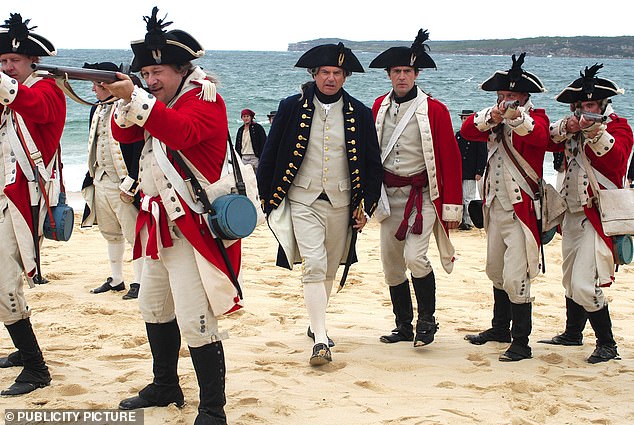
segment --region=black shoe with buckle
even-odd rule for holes
[[[27,394],[37,389],[46,387],[51,384],[49,379],[49,383],[35,382],[15,382],[8,388],[0,392],[0,395],[5,396],[16,396],[20,395]]]
[[[621,358],[618,353],[616,346],[606,345],[597,345],[595,349],[591,355],[587,360],[588,363],[593,364],[604,362],[614,359],[615,360],[620,360]]]
[[[125,285],[123,281],[117,285],[113,286],[110,284],[114,281],[112,277],[108,277],[108,279],[100,286],[94,289],[90,290],[91,293],[97,294],[106,292],[111,291],[120,291],[125,290]]]
[[[469,224],[462,222],[458,227],[459,230],[462,230],[467,231],[472,229],[472,226]]]
[[[541,343],[554,345],[571,346],[583,346],[583,337],[582,333],[577,336],[573,336],[569,335],[565,332],[555,336],[548,340],[540,340],[536,342]]]
[[[16,351],[11,353],[6,357],[4,357],[0,358],[0,368],[6,368],[20,366],[24,366],[23,362],[22,357],[19,351]]]
[[[419,347],[424,346],[430,344],[434,341],[434,336],[440,326],[434,321],[430,322],[430,321],[417,320],[416,333],[414,339],[414,347]]]
[[[138,283],[131,283],[129,291],[121,298],[125,300],[130,299],[137,299],[139,294],[140,284]]]
[[[464,339],[475,345],[481,345],[491,341],[498,342],[506,343],[510,343],[511,339],[510,330],[498,330],[491,328],[477,334],[470,334],[465,336]]]
[[[314,345],[313,350],[311,357],[309,361],[312,366],[319,366],[323,365],[332,361],[331,352],[327,345],[322,343],[318,343]]]
[[[315,339],[315,336],[310,327],[310,325],[307,330],[307,336],[310,337],[313,341],[314,343]],[[328,346],[330,347],[334,347],[335,345],[334,341],[329,337],[327,335],[328,342]]]

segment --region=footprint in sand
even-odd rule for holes
[[[539,356],[538,358],[543,361],[549,364],[559,364],[563,363],[564,359],[564,357],[556,353],[550,353],[548,354]]]
[[[289,348],[287,345],[279,341],[269,341],[264,344],[268,347],[275,347],[287,349]]]
[[[66,396],[75,396],[87,393],[89,392],[89,390],[82,386],[77,384],[70,384],[68,385],[63,385],[59,387],[57,387],[57,390],[61,395]]]
[[[475,366],[489,366],[491,365],[490,360],[483,355],[484,354],[476,353],[469,353],[467,357],[467,360],[471,361]]]
[[[362,388],[370,390],[375,392],[380,393],[384,392],[382,388],[374,383],[370,381],[366,380],[363,380],[359,381],[355,381],[354,384]]]

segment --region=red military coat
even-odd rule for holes
[[[627,172],[627,166],[634,142],[632,129],[625,118],[621,118],[615,113],[611,113],[605,131],[609,135],[607,139],[613,139],[612,143],[608,140],[609,147],[606,151],[605,146],[598,146],[596,151],[589,142],[584,145],[584,151],[588,160],[593,168],[594,168],[606,177],[618,188],[622,188],[624,178]],[[596,231],[608,247],[612,250],[613,245],[611,237],[605,235],[601,223],[598,207],[594,203],[590,206],[584,205],[584,212]],[[561,152],[565,151],[566,143],[558,143],[551,141],[548,147],[550,151],[557,152]],[[589,196],[593,197],[593,192],[592,188],[588,183],[589,189],[588,188]],[[567,156],[572,153],[567,152]]]
[[[9,115],[14,112],[22,118],[26,128],[19,128],[23,133],[27,130],[41,154],[45,165],[49,166],[59,146],[66,118],[66,103],[64,94],[56,85],[53,80],[29,77],[23,84],[15,83],[14,93],[8,97],[9,102],[0,102],[0,115],[3,123],[9,119]],[[19,165],[16,164],[15,177],[13,181],[3,185],[4,193],[9,200],[9,208],[11,212],[24,268],[28,276],[32,276],[35,271],[35,249],[31,235],[34,230],[33,226],[28,184],[27,179]],[[41,201],[40,225],[36,232],[41,235],[41,225],[44,219],[44,202]],[[13,80],[3,75],[3,85]],[[54,205],[58,199],[51,199]]]
[[[169,108],[161,102],[156,101],[150,109],[149,114],[142,127],[135,125],[130,127],[122,128],[113,122],[112,127],[113,137],[121,143],[133,143],[144,137],[144,131],[162,142],[173,150],[178,150],[211,184],[219,179],[226,155],[228,131],[228,127],[225,103],[219,95],[215,94],[215,101],[202,100],[201,88],[194,88],[181,95],[175,103]],[[208,228],[204,217],[191,210],[182,198],[178,195],[185,213],[173,220],[176,225],[197,252],[229,278],[230,274]],[[241,266],[241,243],[238,241],[227,248],[227,254],[237,277]],[[184,174],[168,155],[175,168],[186,178]]]
[[[530,109],[528,114],[534,123],[532,131],[524,135],[520,135],[514,132],[512,134],[511,142],[516,151],[526,160],[536,173],[540,179],[543,175],[543,165],[545,152],[550,139],[549,130],[549,121],[544,109]],[[524,190],[520,188],[522,192],[522,201],[518,203],[513,204],[514,210],[518,217],[530,230],[536,243],[539,246],[541,238],[537,225],[537,218],[533,201],[529,195]],[[475,124],[474,119],[475,115],[483,113],[483,110],[475,114],[470,115],[463,123],[460,131],[463,137],[469,140],[483,142],[489,142],[494,140],[495,136],[491,130],[484,131],[480,131]]]

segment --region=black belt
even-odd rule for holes
[[[322,200],[329,201],[329,198],[325,192],[323,192],[316,198]]]

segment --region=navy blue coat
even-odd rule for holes
[[[310,82],[304,90],[304,96],[296,94],[281,101],[260,158],[257,174],[259,193],[266,213],[278,207],[288,191],[295,176],[300,168],[307,149],[314,110],[313,98],[316,84]],[[351,213],[363,199],[366,213],[370,215],[374,212],[379,198],[383,174],[375,126],[370,109],[343,90],[345,134],[346,146],[351,184],[351,200],[350,205]]]
[[[251,143],[254,153],[257,158],[260,158],[263,147],[266,140],[266,134],[264,129],[259,123],[252,122],[249,128],[250,137]],[[235,149],[238,155],[242,156],[242,138],[243,134],[244,124],[238,128],[236,136],[236,140]]]
[[[470,141],[461,136],[459,130],[456,134],[456,139],[458,143],[462,159],[462,180],[475,180],[475,175],[484,176],[484,172],[487,162],[487,145],[486,143]]]

